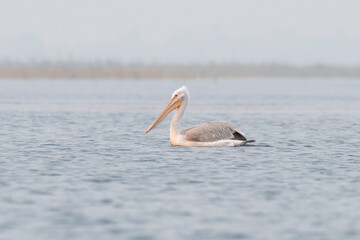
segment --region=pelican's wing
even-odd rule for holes
[[[222,140],[248,140],[244,136],[236,131],[234,126],[226,122],[208,122],[210,123],[201,124],[185,130],[181,131],[181,134],[185,135],[186,140],[190,141],[203,142],[212,142]]]

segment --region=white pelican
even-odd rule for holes
[[[170,102],[154,121],[146,132],[147,133],[159,124],[172,110],[177,109],[171,122],[170,131],[170,142],[172,146],[238,146],[243,145],[249,142],[253,142],[256,140],[247,140],[243,135],[236,131],[234,126],[226,122],[211,122],[194,126],[194,127],[181,131],[179,131],[180,120],[183,115],[188,104],[190,96],[187,88],[184,86],[174,91],[172,95]]]

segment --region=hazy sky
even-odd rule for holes
[[[360,0],[220,0],[216,1],[194,0],[126,0],[0,0],[0,59],[17,60],[21,61],[50,59],[75,60],[113,60],[129,62],[202,62],[227,62],[256,63],[271,62],[297,64],[329,63],[334,64],[360,64]]]

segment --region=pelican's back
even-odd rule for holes
[[[225,122],[211,122],[207,123],[204,123],[182,131],[180,132],[187,138],[185,139],[189,141],[202,142],[213,142],[221,140],[240,140],[245,141],[247,140],[243,135],[236,131],[234,126],[229,123]]]

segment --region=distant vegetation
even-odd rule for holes
[[[312,77],[327,78],[334,78],[338,77],[345,78],[360,78],[360,66],[336,66],[326,65],[296,66],[276,64],[260,64],[256,65],[232,64],[135,64],[124,64],[112,62],[92,63],[58,62],[22,63],[4,62],[0,63],[0,78],[12,79],[35,78],[53,79],[56,78],[72,78],[76,79],[85,78],[128,79],[197,79],[203,78],[210,79],[237,78],[265,78],[269,77],[298,78],[308,78]]]

